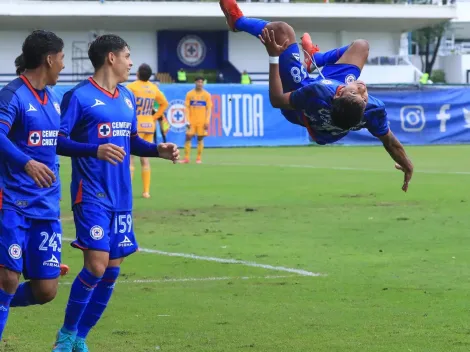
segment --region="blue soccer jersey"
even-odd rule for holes
[[[0,158],[0,209],[6,209],[18,212],[29,218],[47,220],[59,219],[59,209],[60,187],[58,169],[56,162],[56,147],[58,134],[60,126],[60,103],[51,89],[47,88],[41,91],[35,90],[23,75],[11,82],[0,91],[0,127],[19,152],[17,160],[9,160],[5,157]],[[56,181],[48,188],[39,188],[24,169],[25,164],[32,159],[45,164],[56,176]]]
[[[290,99],[290,103],[292,107],[302,112],[298,118],[297,123],[307,127],[312,138],[319,144],[325,144],[332,143],[342,138],[347,135],[349,131],[356,131],[366,127],[372,135],[379,137],[387,134],[389,130],[385,107],[382,101],[370,96],[367,104],[362,122],[349,130],[344,130],[332,124],[330,114],[332,101],[337,91],[345,83],[329,79],[322,79],[309,84],[291,93]],[[297,121],[290,121],[295,123]]]
[[[109,211],[130,211],[132,207],[132,198],[130,168],[130,137],[137,134],[137,121],[135,113],[135,102],[133,94],[122,85],[118,85],[114,94],[105,91],[91,78],[84,81],[65,94],[61,105],[62,117],[60,135],[67,137],[76,142],[98,145],[109,143],[122,147],[127,155],[123,162],[113,165],[106,161],[100,160],[95,157],[72,157],[72,177],[71,188],[72,206],[83,202],[97,204]]]

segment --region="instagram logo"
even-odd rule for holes
[[[416,105],[406,106],[402,107],[400,111],[401,125],[402,129],[407,132],[418,132],[422,130],[425,126],[426,121],[423,107]]]

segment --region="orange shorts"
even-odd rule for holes
[[[154,143],[154,134],[152,133],[138,133],[138,136],[146,141],[150,143]]]
[[[204,137],[208,135],[208,131],[205,129],[204,128],[204,124],[191,124],[189,129],[187,130],[186,134],[191,136],[195,135],[199,137]]]

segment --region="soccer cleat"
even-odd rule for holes
[[[69,270],[69,267],[68,266],[64,264],[60,264],[60,276],[64,276],[68,274]]]
[[[150,194],[148,193],[143,193],[142,196],[144,198],[150,198]]]
[[[188,164],[190,162],[189,159],[185,159],[187,158],[184,159],[179,161],[180,164]]]
[[[86,343],[84,338],[77,337],[73,346],[73,348],[72,352],[89,352],[89,350]]]
[[[52,352],[74,352],[73,348],[75,341],[76,337],[76,333],[69,332],[67,331],[63,331],[61,328],[57,334],[56,341],[52,350]]]
[[[318,46],[313,44],[310,36],[308,33],[304,33],[302,37],[301,38],[301,45],[304,52],[304,63],[308,73],[312,73],[313,72],[315,68],[313,64],[313,57],[315,53],[319,52],[319,48]]]
[[[199,157],[196,161],[197,164],[202,164],[202,161]]]
[[[227,25],[228,25],[230,29],[234,32],[236,32],[235,24],[238,19],[244,16],[243,15],[243,14],[236,1],[237,0],[219,0],[219,4],[226,18]]]

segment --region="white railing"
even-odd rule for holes
[[[368,65],[372,65],[377,66],[375,65],[388,66],[407,65],[409,64],[403,56],[395,55],[393,56],[385,56],[369,57],[367,63]]]
[[[444,46],[440,48],[439,53],[440,56],[457,55],[461,55],[470,54],[470,42],[463,42],[461,43],[454,43],[447,45]]]

